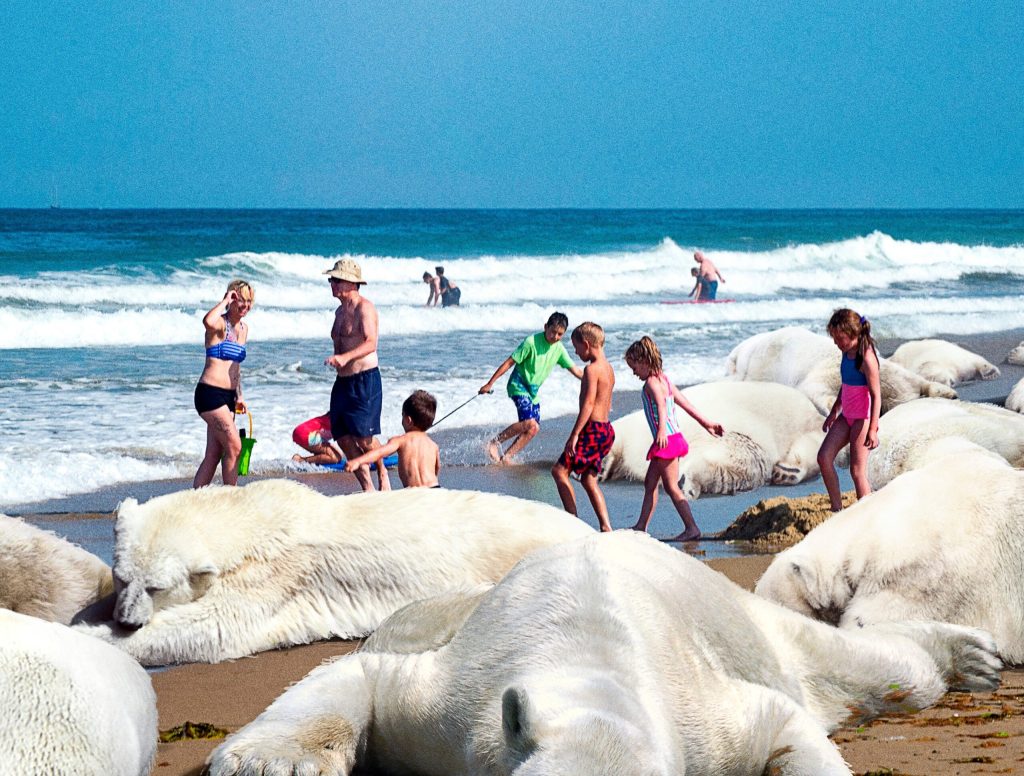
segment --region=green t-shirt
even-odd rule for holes
[[[527,396],[535,403],[540,386],[557,365],[570,370],[575,365],[561,341],[552,344],[548,342],[544,332],[540,332],[525,339],[511,356],[516,365],[512,370],[507,385],[507,392],[510,397],[519,396]]]

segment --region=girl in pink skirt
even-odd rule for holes
[[[858,500],[872,491],[867,474],[868,452],[878,446],[878,428],[880,409],[879,364],[868,320],[851,309],[843,308],[835,310],[827,326],[827,331],[841,352],[841,386],[840,391],[823,425],[826,436],[819,450],[817,458],[830,500],[832,512],[842,510],[841,492],[834,461],[840,450],[850,444],[850,469]]]
[[[630,345],[625,354],[626,362],[636,376],[644,382],[642,394],[644,410],[654,441],[647,455],[649,466],[644,480],[645,494],[640,516],[634,530],[646,531],[657,502],[659,483],[663,485],[684,524],[684,532],[667,541],[695,541],[702,535],[695,522],[689,505],[679,486],[678,459],[688,454],[688,445],[675,418],[674,405],[678,404],[682,408],[710,433],[716,436],[723,436],[723,426],[707,421],[676,387],[662,370],[662,359],[658,347],[650,337],[645,336]]]

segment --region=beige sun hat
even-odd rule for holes
[[[360,265],[353,259],[348,258],[338,260],[332,269],[323,272],[329,277],[352,282],[358,284],[364,284],[368,282],[363,279]]]

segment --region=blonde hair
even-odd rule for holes
[[[662,373],[662,358],[659,350],[655,342],[649,337],[645,335],[641,339],[634,342],[629,346],[625,354],[625,360],[638,364],[647,366],[654,373]]]
[[[254,289],[248,282],[240,279],[234,279],[227,285],[227,292],[234,291],[240,296],[250,301],[254,301]],[[243,290],[247,291],[249,293],[246,295]]]
[[[577,342],[584,342],[593,347],[603,347],[605,340],[604,332],[602,327],[594,322],[587,321],[577,326],[573,331],[571,335],[571,340]]]
[[[875,350],[875,343],[871,335],[871,324],[867,318],[848,308],[840,308],[835,310],[830,318],[826,328],[830,335],[840,332],[851,338],[858,338],[858,351],[855,360],[855,366],[860,369],[868,349]]]

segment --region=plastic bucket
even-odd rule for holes
[[[247,437],[244,431],[242,432],[241,445],[241,450],[238,462],[238,474],[245,477],[249,472],[251,453],[256,441],[253,437],[253,422],[251,410],[248,412],[249,432]]]

